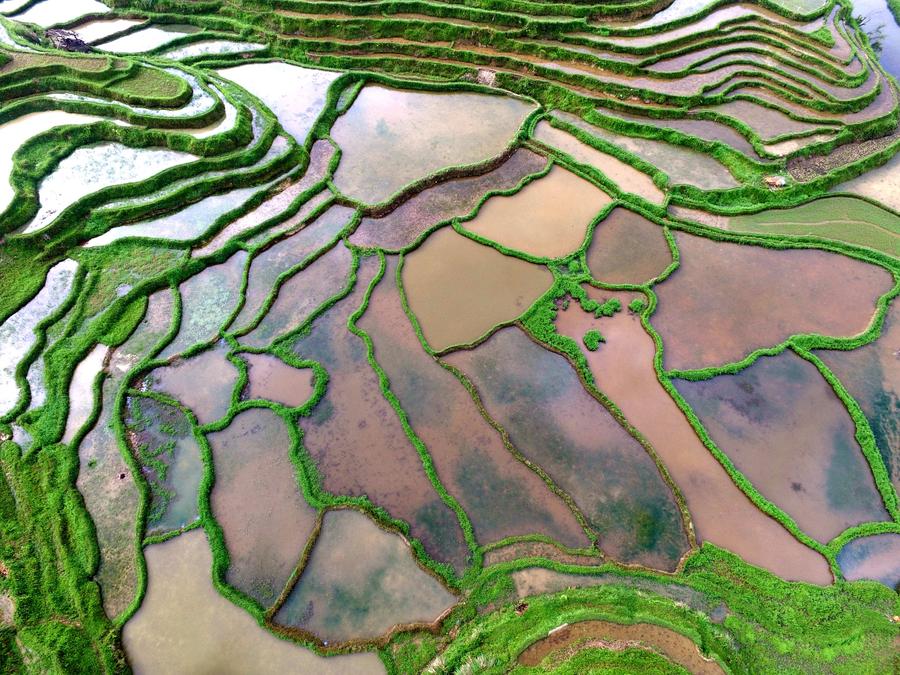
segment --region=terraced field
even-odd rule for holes
[[[890,673],[898,668],[900,553],[900,103],[899,27],[881,0],[607,0],[372,0],[0,0],[0,672],[78,673]]]

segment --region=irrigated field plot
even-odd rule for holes
[[[900,169],[899,0],[373,0],[0,0],[0,673],[522,673],[890,673],[900,664]]]

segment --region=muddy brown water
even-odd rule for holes
[[[302,369],[295,368],[273,355],[245,353],[240,356],[247,362],[249,379],[244,392],[244,399],[264,399],[280,403],[290,407],[299,407],[310,399],[314,391],[316,378],[313,370],[308,368]]]
[[[591,183],[559,166],[553,166],[547,175],[530,183],[514,195],[506,196],[499,195],[491,197],[482,205],[474,219],[461,223],[464,229],[507,248],[536,257],[550,259],[563,257],[580,248],[586,237],[590,223],[613,199]]]
[[[618,642],[638,642],[640,646],[658,652],[695,675],[722,675],[723,669],[714,661],[701,656],[697,645],[689,638],[672,630],[649,623],[621,624],[607,621],[592,620],[575,623],[565,627],[527,647],[518,657],[519,663],[525,666],[537,666],[550,654],[583,641],[598,640]]]
[[[797,333],[815,333],[834,336],[852,336],[865,331],[873,317],[877,298],[892,289],[892,276],[883,268],[834,253],[809,249],[778,250],[711,240],[679,232],[675,239],[681,254],[680,266],[665,282],[656,288],[659,304],[650,320],[663,339],[665,368],[682,370],[721,365],[739,360],[755,349],[775,345]]]
[[[222,530],[231,562],[226,575],[227,582],[267,606],[275,601],[290,577],[314,528],[317,513],[304,499],[296,470],[289,456],[290,439],[284,422],[268,408],[254,408],[239,413],[225,429],[208,435],[216,481],[209,496],[212,513]]]
[[[710,599],[704,594],[673,579],[662,581],[641,577],[627,572],[610,572],[585,574],[563,573],[540,567],[531,567],[515,570],[511,575],[517,599],[524,599],[530,596],[552,593],[574,588],[605,586],[620,586],[663,597],[708,615],[716,622],[722,622],[728,615],[728,608],[719,602]]]
[[[417,319],[427,342],[433,350],[440,351],[455,345],[467,344],[477,340],[498,324],[514,320],[528,309],[553,283],[552,274],[547,268],[502,254],[491,247],[480,244],[456,232],[449,226],[435,232],[418,248],[406,257],[402,272],[402,280],[411,310]]]
[[[279,287],[277,296],[261,321],[253,330],[240,338],[240,343],[254,347],[264,347],[283,334],[299,327],[308,319],[319,306],[340,292],[346,285],[351,270],[352,256],[350,252],[345,246],[338,242],[332,249],[292,276]]]
[[[794,120],[784,113],[750,101],[740,100],[727,103],[708,109],[722,115],[727,116],[737,120],[750,127],[760,139],[764,141],[781,135],[803,133],[822,128],[818,125]]]
[[[684,414],[658,380],[653,365],[655,342],[641,325],[640,318],[625,311],[597,320],[574,303],[557,320],[557,330],[581,344],[581,338],[588,329],[597,328],[606,339],[597,351],[583,351],[598,386],[621,410],[625,416],[651,444],[684,495],[698,539],[707,540],[740,556],[750,563],[767,569],[786,579],[828,584],[832,578],[827,562],[817,553],[801,544],[778,522],[762,513],[737,487],[722,466],[699,439]],[[614,296],[619,298],[624,308],[637,293],[613,293],[588,289],[589,295],[599,300]]]
[[[565,131],[553,127],[546,121],[541,121],[537,126],[534,133],[535,139],[570,155],[579,163],[594,167],[615,183],[625,192],[631,193],[657,204],[664,203],[665,193],[653,183],[652,177],[613,156],[587,145]],[[570,198],[577,198],[577,195],[562,197],[563,202],[555,205],[571,207]]]
[[[367,362],[365,342],[347,329],[348,319],[362,304],[367,287],[379,269],[378,257],[362,258],[353,292],[313,322],[309,334],[297,340],[291,348],[298,358],[318,361],[328,373],[329,379],[325,395],[309,416],[298,420],[304,432],[303,443],[320,472],[324,489],[338,495],[367,496],[375,504],[384,508],[392,515],[410,523],[411,536],[421,540],[427,552],[438,560],[450,562],[458,569],[464,567],[467,551],[456,515],[441,501],[425,473],[420,456],[407,437],[395,411],[383,396],[377,375]]]
[[[511,141],[526,116],[534,109],[534,105],[510,97],[458,92],[450,93],[414,92],[368,85],[359,94],[348,112],[338,118],[330,134],[342,149],[342,159],[335,175],[335,184],[341,192],[352,198],[369,203],[379,203],[407,184],[447,166],[472,164],[500,154]]]
[[[276,615],[275,622],[285,626],[307,629],[328,642],[375,638],[387,634],[395,624],[432,623],[456,602],[456,598],[433,577],[418,566],[407,542],[398,534],[383,530],[363,513],[348,509],[327,512],[324,517],[321,532],[298,582]]]
[[[586,253],[586,261],[592,277],[597,280],[608,284],[643,284],[662,274],[672,262],[672,255],[662,227],[626,208],[618,207],[609,213],[596,227]]]
[[[650,126],[675,129],[708,141],[717,141],[725,144],[752,158],[757,158],[756,153],[751,144],[739,133],[731,127],[725,124],[709,120],[681,119],[657,119],[624,113],[620,111],[610,112],[605,109],[601,111],[606,115]]]
[[[502,191],[512,189],[526,176],[540,172],[546,165],[546,159],[528,150],[519,149],[506,161],[497,168],[483,175],[444,182],[427,189],[408,200],[385,216],[378,218],[364,217],[350,239],[351,243],[365,247],[377,247],[387,250],[398,251],[408,247],[432,227],[443,221],[468,214],[488,191]]]
[[[238,373],[237,369],[226,357],[230,347],[225,341],[218,343],[212,348],[190,357],[153,370],[150,375],[155,390],[168,394],[189,408],[196,416],[199,424],[204,425],[216,421],[226,414],[231,403],[233,391],[237,383]],[[202,381],[204,386],[198,388],[197,383]]]
[[[375,359],[388,376],[392,393],[397,396],[416,434],[426,445],[442,483],[460,502],[472,522],[477,540],[484,545],[510,536],[538,533],[549,536],[568,546],[588,546],[589,542],[572,512],[562,499],[550,491],[541,478],[513,456],[504,445],[500,436],[484,419],[470,395],[457,378],[424,351],[403,308],[396,282],[397,256],[389,256],[385,274],[373,292],[368,308],[358,325],[368,333],[374,344]]]
[[[220,673],[224,675],[240,675],[246,673],[348,675],[367,675],[385,671],[376,653],[321,657],[304,647],[279,638],[259,626],[253,616],[221,595],[213,585],[211,575],[212,557],[205,533],[200,529],[145,549],[147,568],[147,591],[139,611],[123,626],[122,641],[134,673]]]
[[[677,380],[673,383],[695,411],[716,444],[765,497],[788,513],[806,533],[825,544],[848,527],[865,522],[889,519],[862,451],[855,437],[856,428],[847,410],[815,366],[789,350],[777,356],[762,358],[740,373],[697,382]]]
[[[484,567],[519,559],[537,557],[557,561],[562,563],[580,565],[596,565],[601,564],[602,560],[599,555],[592,555],[568,553],[551,544],[542,542],[522,541],[504,546],[485,552],[484,557]]]
[[[900,404],[900,303],[895,299],[888,310],[879,338],[874,342],[851,351],[823,350],[815,352],[837,377],[843,386],[858,404],[866,417],[874,434],[875,442],[895,489],[900,493],[900,418],[896,415]]]
[[[570,495],[599,537],[599,548],[618,561],[641,564],[670,571],[688,547],[681,518],[671,492],[648,453],[583,386],[567,359],[536,344],[517,326],[501,330],[473,350],[457,351],[447,356],[445,360],[462,370],[473,382],[489,414],[506,430],[512,443],[527,458],[543,469],[559,487]]]

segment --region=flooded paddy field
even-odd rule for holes
[[[658,290],[659,306],[651,320],[665,343],[664,361],[667,368],[681,370],[723,365],[741,360],[756,349],[775,346],[794,334],[809,333],[839,337],[851,337],[864,332],[872,322],[879,297],[890,292],[894,284],[891,275],[883,268],[824,251],[805,249],[780,250],[715,241],[677,232],[675,237],[680,256],[680,266]],[[711,331],[707,329],[704,318],[710,322]],[[825,296],[829,302],[819,302]]]
[[[0,671],[19,673],[645,673],[886,673],[895,671],[900,542],[900,183],[896,38],[900,19],[893,0],[548,2],[315,3],[201,0],[0,0]]]

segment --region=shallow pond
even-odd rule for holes
[[[900,79],[900,50],[896,47],[900,41],[900,27],[891,12],[885,0],[854,0],[853,4],[854,16],[862,16],[866,18],[865,31],[881,30],[882,38],[881,42],[882,48],[878,56],[879,63],[892,77]]]
[[[541,121],[535,129],[534,138],[539,141],[570,155],[577,162],[595,168],[611,180],[623,191],[634,194],[655,204],[662,204],[666,198],[665,193],[656,186],[650,176],[611,155],[589,146],[563,130],[553,127],[546,121]]]
[[[325,513],[321,531],[301,577],[274,619],[280,625],[308,630],[329,643],[360,639],[370,639],[385,635],[395,624],[432,623],[457,601],[436,579],[417,566],[412,549],[400,535],[382,529],[364,514],[353,510],[338,510]]]
[[[185,24],[162,24],[158,26],[152,25],[122,37],[116,38],[108,42],[96,45],[97,49],[104,51],[121,54],[134,54],[145,53],[156,49],[176,39],[199,31],[200,29],[194,26]]]
[[[103,383],[100,415],[95,425],[82,441],[78,449],[79,467],[77,485],[95,527],[99,547],[100,565],[95,577],[101,588],[104,609],[109,617],[115,617],[125,610],[137,592],[137,563],[134,541],[138,507],[141,497],[130,468],[124,459],[123,453],[128,451],[124,441],[120,445],[114,423],[114,410],[117,390],[126,372],[162,338],[172,323],[173,297],[169,289],[151,294],[144,318],[126,342],[114,350],[107,366],[108,377]]]
[[[379,269],[377,257],[362,258],[353,292],[312,323],[308,334],[299,338],[291,348],[298,358],[318,361],[328,373],[329,381],[325,394],[308,417],[300,417],[299,424],[304,431],[303,445],[314,461],[322,479],[323,488],[335,494],[366,495],[375,505],[383,507],[392,515],[410,523],[412,537],[421,540],[427,552],[438,560],[450,562],[459,570],[464,566],[467,552],[456,516],[440,499],[425,473],[420,456],[407,437],[395,411],[383,396],[378,377],[367,362],[365,342],[348,330],[348,319],[362,304],[366,290]]]
[[[214,347],[185,359],[179,359],[171,364],[154,369],[149,376],[150,383],[153,389],[171,396],[191,410],[197,418],[198,424],[205,425],[220,419],[228,411],[238,376],[237,368],[225,357],[230,348],[226,342],[219,342]],[[198,382],[203,382],[203,386],[199,387]]]
[[[648,453],[582,385],[576,372],[565,358],[538,345],[517,327],[503,328],[475,349],[456,351],[444,359],[464,372],[475,386],[489,415],[507,431],[511,442],[525,457],[545,471],[557,486],[569,494],[599,536],[599,548],[615,560],[672,571],[687,546],[681,518],[671,492]]]
[[[47,226],[64,210],[86,195],[111,186],[141,182],[165,170],[197,159],[195,155],[165,149],[133,148],[117,143],[102,143],[96,145],[78,148],[59,163],[52,173],[41,180],[38,188],[39,210],[23,230],[23,234],[35,232]]]
[[[289,365],[276,356],[269,354],[244,353],[240,356],[248,364],[248,380],[244,393],[244,399],[263,399],[279,403],[289,407],[300,407],[313,396],[316,380],[314,371],[308,368],[299,369]]]
[[[201,40],[166,51],[161,55],[165,58],[176,60],[212,55],[226,55],[245,52],[252,52],[265,49],[267,45],[249,42],[241,42],[225,40]]]
[[[547,175],[531,182],[514,195],[490,197],[480,208],[474,218],[461,224],[465,230],[509,249],[535,257],[552,259],[566,256],[581,247],[587,235],[589,225],[612,200],[607,194],[586,180],[559,166],[553,166]]]
[[[339,241],[331,250],[317,258],[302,270],[296,272],[278,287],[276,299],[269,306],[261,322],[251,331],[240,338],[241,343],[253,347],[264,347],[286,332],[299,328],[313,313],[318,307],[340,292],[346,285],[351,268],[352,256],[350,251]]]
[[[837,560],[845,577],[850,580],[868,579],[878,581],[893,589],[897,589],[900,584],[900,534],[888,533],[860,538],[852,541],[844,546],[837,555]]]
[[[103,368],[103,364],[109,350],[108,346],[101,344],[97,344],[76,367],[69,385],[68,398],[68,413],[65,429],[62,440],[63,443],[70,443],[81,428],[88,420],[94,405],[94,395],[93,386],[96,378]]]
[[[143,23],[143,19],[132,19],[114,18],[112,19],[94,19],[75,25],[72,29],[82,41],[89,43],[96,42],[115,34]]]
[[[302,67],[277,61],[247,64],[218,70],[219,75],[234,82],[256,96],[274,113],[282,127],[300,143],[304,143],[316,119],[323,109],[326,94],[330,85],[341,73]]]
[[[501,253],[491,247],[479,244],[447,227],[430,235],[422,245],[406,257],[402,272],[403,287],[408,297],[409,306],[419,323],[425,339],[433,350],[442,351],[452,346],[472,343],[488,333],[497,325],[512,321],[525,312],[554,282],[549,269]]]
[[[127,411],[125,420],[128,430],[126,437],[132,454],[140,467],[142,476],[150,488],[150,500],[146,514],[148,534],[156,534],[180,529],[198,519],[198,493],[204,471],[200,447],[194,435],[192,426],[186,415],[178,408],[151,398],[138,396],[127,399]]]
[[[349,222],[354,212],[347,207],[333,206],[299,231],[277,242],[256,254],[250,265],[244,305],[232,325],[234,330],[243,328],[254,319],[262,307],[268,295],[273,289],[278,277],[296,265],[304,263],[335,239]]]
[[[275,602],[292,573],[314,528],[317,511],[306,503],[300,487],[298,472],[290,457],[291,441],[284,421],[267,408],[254,408],[239,413],[225,429],[208,435],[213,461],[215,480],[210,496],[210,505],[213,515],[222,529],[230,563],[226,576],[227,582],[267,607]]]
[[[619,206],[613,210],[595,227],[592,239],[586,251],[586,261],[592,278],[607,284],[643,284],[661,275],[672,262],[672,255],[662,227],[635,212]]]
[[[365,247],[377,247],[387,250],[398,251],[411,246],[431,228],[444,221],[469,214],[488,191],[504,191],[514,188],[524,177],[542,171],[548,163],[546,159],[526,149],[518,149],[512,156],[497,168],[482,175],[444,182],[429,188],[416,195],[383,217],[364,217],[350,238],[351,243]]]
[[[894,486],[900,493],[900,419],[897,414],[900,403],[900,304],[895,298],[887,313],[880,337],[874,342],[852,351],[817,351],[815,355],[822,359],[857,403],[868,421],[878,448]]]
[[[761,358],[748,368],[735,375],[725,375],[697,382],[675,380],[676,387],[695,411],[713,440],[764,497],[784,510],[810,536],[825,544],[848,527],[867,522],[888,519],[869,467],[855,438],[856,429],[847,410],[815,366],[789,350],[777,356]]]
[[[109,7],[99,0],[43,0],[11,18],[17,21],[36,24],[43,27],[67,23],[86,14],[106,13],[110,11]]]
[[[628,136],[618,134],[590,124],[573,115],[561,113],[557,117],[588,133],[611,143],[653,165],[668,176],[670,185],[687,184],[706,190],[728,189],[739,186],[738,182],[724,166],[710,156],[676,145],[662,141]]]
[[[56,110],[49,110],[25,114],[0,125],[0,209],[5,210],[12,202],[15,195],[15,191],[9,180],[13,170],[13,155],[24,142],[55,127],[70,125],[90,124],[105,119],[97,116],[72,113]]]
[[[823,127],[818,125],[793,119],[781,111],[772,109],[750,101],[737,100],[707,109],[737,121],[749,127],[760,140],[765,142],[783,135],[807,133]]]
[[[180,353],[197,343],[208,341],[214,339],[238,303],[241,284],[241,278],[247,257],[246,251],[238,251],[223,263],[208,267],[196,275],[181,283],[179,289],[181,296],[181,324],[172,342],[160,353],[159,358],[165,359]]]
[[[853,336],[866,330],[874,315],[876,300],[893,286],[891,274],[880,267],[831,252],[809,249],[775,249],[717,241],[679,232],[674,235],[681,255],[679,268],[656,289],[659,305],[650,320],[663,339],[665,368],[682,370],[722,365],[740,360],[755,349],[777,345],[793,334],[808,333],[836,336]]]
[[[86,242],[87,247],[103,246],[122,239],[135,238],[147,238],[174,241],[188,241],[198,239],[218,221],[233,211],[245,205],[251,198],[270,189],[280,178],[275,181],[250,187],[240,188],[223,193],[209,196],[191,204],[176,212],[146,221],[114,227],[102,235]]]
[[[512,140],[525,118],[534,108],[532,104],[510,97],[468,93],[438,93],[405,91],[378,86],[367,86],[359,94],[348,112],[337,119],[331,134],[344,153],[335,177],[335,184],[341,192],[354,199],[368,203],[381,203],[407,184],[448,166],[472,164],[500,154]]]
[[[268,221],[280,221],[278,225],[279,230],[286,230],[297,225],[330,196],[329,192],[325,191],[309,198],[298,211],[285,219],[284,215],[300,197],[325,178],[328,162],[335,151],[329,143],[320,141],[312,147],[310,163],[303,177],[283,180],[278,186],[278,191],[261,204],[222,228],[211,240],[193,251],[191,256],[198,257],[209,254],[226,245],[229,240],[257,227]],[[261,234],[272,233],[267,227]]]
[[[59,307],[66,299],[71,289],[78,263],[71,259],[66,259],[51,267],[47,274],[43,287],[30,301],[8,318],[0,327],[0,415],[5,415],[14,407],[20,396],[19,388],[15,378],[15,372],[17,365],[33,346],[37,338],[35,331],[41,321]]]
[[[171,672],[190,673],[213,672],[225,675],[239,675],[251,672],[260,674],[315,673],[323,675],[367,675],[385,671],[376,653],[370,653],[323,658],[300,646],[278,638],[262,628],[248,612],[224,598],[213,586],[210,573],[212,558],[204,531],[191,531],[167,542],[148,547],[145,551],[147,566],[147,592],[140,609],[123,628],[122,641],[132,669],[138,674]]]

